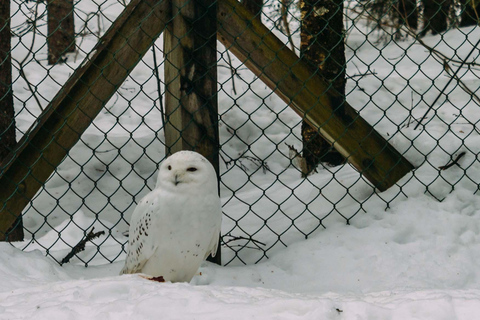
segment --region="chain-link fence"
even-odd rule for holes
[[[171,125],[174,112],[169,113],[168,95],[179,101],[176,90],[194,91],[213,79],[218,90],[207,99],[218,101],[218,114],[204,130],[219,138],[220,192],[223,204],[222,248],[223,264],[255,263],[286,246],[335,223],[351,223],[357,215],[367,214],[370,205],[395,206],[395,200],[407,196],[420,184],[423,192],[441,202],[459,183],[477,193],[480,174],[476,168],[479,151],[479,78],[476,60],[479,55],[476,4],[454,1],[294,1],[217,1],[217,23],[210,24],[218,38],[215,57],[217,72],[210,78],[208,69],[186,89],[174,84],[189,75],[165,63],[178,46],[191,48],[176,36],[205,32],[185,11],[189,1],[101,1],[90,0],[12,1],[9,8],[3,3],[0,25],[2,39],[0,144],[2,160],[2,237],[9,241],[24,237],[24,241],[11,243],[25,250],[41,249],[59,262],[72,259],[72,263],[99,264],[122,258],[126,248],[128,223],[136,203],[155,186],[158,164],[192,123],[198,124],[205,117],[193,111],[183,128]],[[187,22],[185,31],[173,23],[178,14]]]

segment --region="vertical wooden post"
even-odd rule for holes
[[[200,153],[206,157],[213,165],[218,175],[219,169],[218,107],[217,99],[216,36],[217,29],[216,14],[217,8],[216,1],[202,0],[171,0],[172,19],[164,33],[165,69],[165,108],[166,118],[165,131],[166,153],[171,154],[181,150],[192,150]],[[209,260],[219,264],[221,263],[220,246],[214,259]]]
[[[11,55],[10,0],[0,2],[0,163],[16,145],[15,120],[15,116],[13,99]],[[0,232],[0,241],[22,241],[24,238],[23,224],[21,212],[17,216],[16,220],[6,232]],[[5,204],[0,202],[0,208]]]

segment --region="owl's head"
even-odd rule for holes
[[[181,192],[197,194],[217,192],[217,176],[213,167],[209,161],[199,153],[191,151],[180,151],[175,153],[163,161],[160,167],[157,182],[156,188],[159,189],[171,190],[176,192],[181,191]]]

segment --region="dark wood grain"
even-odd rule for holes
[[[218,120],[217,83],[217,52],[216,48],[217,38],[216,7],[215,1],[203,0],[172,0],[172,19],[164,33],[165,69],[165,83],[166,87],[165,100],[165,111],[166,115],[165,134],[166,153],[171,154],[181,150],[190,150],[198,152],[207,158],[211,162],[219,177],[219,143]],[[219,244],[216,256],[209,260],[221,264],[220,248]]]

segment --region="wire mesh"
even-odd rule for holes
[[[222,231],[223,264],[257,263],[284,247],[339,221],[349,224],[359,215],[368,213],[368,206],[372,199],[381,200],[386,209],[395,204],[395,200],[407,196],[409,184],[413,181],[422,185],[426,194],[441,202],[460,183],[468,185],[472,192],[478,192],[478,174],[474,166],[478,161],[478,69],[478,19],[475,3],[448,1],[273,1],[246,1],[242,3],[275,35],[304,61],[308,60],[313,71],[318,74],[378,132],[417,168],[385,192],[380,192],[356,170],[328,144],[320,153],[315,149],[323,144],[317,130],[306,134],[308,111],[302,118],[254,73],[224,45],[217,44],[218,92],[218,126],[220,142],[220,190],[224,212]],[[160,35],[94,120],[60,164],[41,187],[15,222],[24,232],[24,241],[11,243],[24,250],[40,249],[60,263],[84,239],[83,248],[77,248],[72,262],[88,265],[115,261],[122,258],[126,249],[128,222],[137,202],[155,186],[156,171],[166,152],[164,99],[165,95],[163,35]],[[8,109],[8,91],[13,97],[14,119],[0,121],[0,147],[9,152],[16,149],[5,142],[14,124],[17,142],[29,135],[29,127],[38,125],[49,104],[71,75],[91,58],[93,48],[126,7],[128,2],[83,0],[26,1],[10,2],[10,19],[1,20],[3,31],[10,22],[11,47],[2,58],[2,73],[11,58],[12,82],[1,81],[6,91],[0,101],[3,111]],[[74,43],[60,48],[60,54],[53,54],[49,39],[56,32],[71,33],[63,23],[67,16],[74,19]],[[55,20],[49,17],[48,7],[56,3],[68,9]],[[3,154],[2,175],[12,160]],[[16,228],[10,228],[4,235],[7,241]],[[57,21],[57,28],[49,27],[51,21]]]

